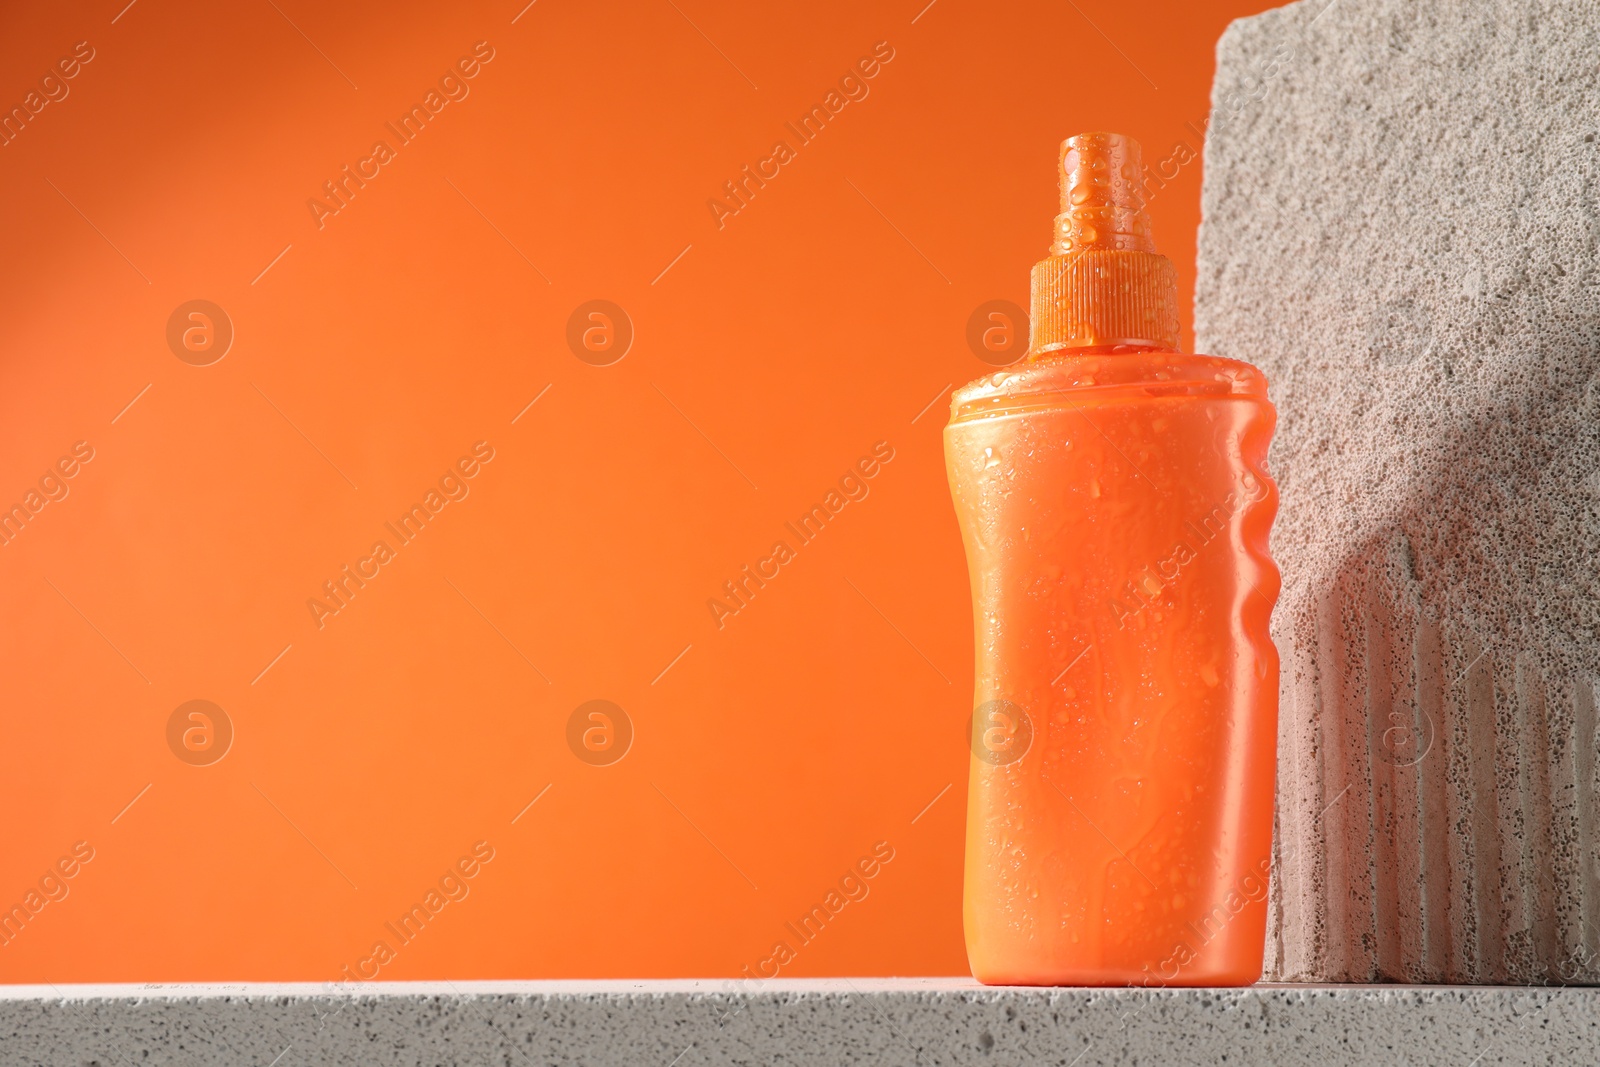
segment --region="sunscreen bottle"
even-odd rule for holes
[[[1124,135],[1089,133],[1067,139],[1060,152],[1061,207],[1050,255],[1033,268],[1030,346],[1025,360],[956,390],[945,438],[948,477],[968,559],[975,628],[976,677],[965,857],[964,924],[974,976],[988,984],[1243,985],[1261,976],[1274,801],[1278,660],[1268,623],[1281,584],[1267,547],[1278,494],[1265,463],[1276,416],[1261,372],[1241,361],[1178,352],[1177,273],[1155,249],[1143,204],[1140,147]]]

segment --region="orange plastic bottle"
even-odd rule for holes
[[[1242,985],[1260,978],[1274,800],[1278,658],[1267,629],[1280,578],[1266,548],[1278,497],[1264,464],[1276,417],[1260,372],[1236,360],[1179,353],[1175,268],[1155,250],[1140,193],[1142,174],[1137,142],[1096,132],[1069,138],[1060,150],[1062,206],[1051,255],[1033,269],[1030,349],[1025,361],[956,390],[945,438],[948,475],[969,563],[976,636],[976,688],[966,847],[964,918],[969,961],[978,980],[991,984]]]

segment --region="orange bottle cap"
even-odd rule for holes
[[[1030,359],[1061,350],[1097,346],[1133,345],[1176,350],[1179,337],[1176,270],[1170,260],[1156,251],[1144,199],[1143,172],[1139,142],[1118,133],[1084,133],[1068,138],[1060,148],[1061,214],[1057,215],[1051,255],[1033,267]]]

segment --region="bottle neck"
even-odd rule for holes
[[[1032,353],[1027,356],[1027,361],[1034,362],[1055,358],[1090,355],[1128,355],[1150,353],[1180,353],[1181,349],[1175,346],[1161,343],[1132,343],[1130,344],[1099,344],[1071,347],[1062,347],[1039,353]]]

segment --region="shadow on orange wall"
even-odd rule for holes
[[[0,18],[0,185],[13,209],[0,289],[0,619],[7,713],[0,768],[7,831],[0,876],[0,981],[964,974],[959,901],[972,646],[965,566],[944,480],[940,435],[950,388],[991,369],[968,342],[970,317],[989,301],[1026,305],[1027,271],[1048,245],[1058,141],[1084,128],[1128,131],[1170,175],[1152,201],[1158,237],[1191,285],[1201,146],[1216,36],[1262,3],[1040,4],[1001,10],[956,0],[764,10],[677,0],[616,4],[311,5],[299,0],[212,4],[97,2]]]

